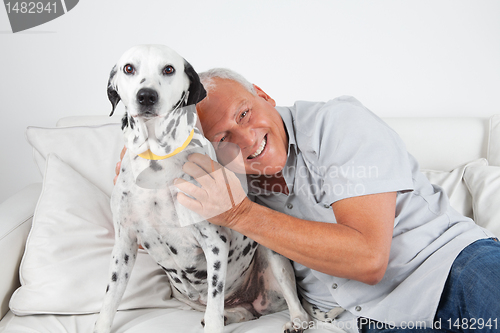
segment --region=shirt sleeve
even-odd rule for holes
[[[302,153],[310,171],[322,179],[321,190],[321,201],[332,203],[346,198],[370,194],[413,190],[412,166],[405,146],[398,134],[373,113],[352,97],[342,97],[328,102],[315,105],[305,118],[310,118],[304,126],[296,126],[307,140],[306,148]]]

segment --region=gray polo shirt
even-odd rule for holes
[[[273,209],[302,219],[336,223],[331,204],[339,200],[356,196],[394,191],[398,193],[390,258],[386,273],[381,282],[372,286],[357,281],[334,277],[308,268],[298,263],[294,263],[299,290],[304,298],[326,311],[338,306],[347,310],[338,317],[338,325],[348,331],[357,331],[352,323],[357,317],[365,317],[399,326],[408,323],[424,322],[429,328],[433,320],[448,273],[455,258],[470,243],[493,235],[450,207],[447,196],[440,187],[431,184],[419,170],[418,163],[406,150],[404,143],[392,129],[355,99],[351,97],[342,97],[323,103],[298,101],[293,107],[276,107],[281,115],[289,137],[288,158],[283,172],[290,194],[267,192],[250,186],[250,196],[258,203]],[[306,238],[308,230],[303,230]]]

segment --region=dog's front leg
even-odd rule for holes
[[[289,309],[291,322],[286,323],[283,327],[283,331],[286,333],[297,332],[295,333],[303,332],[302,326],[301,324],[305,322],[308,323],[310,319],[308,314],[303,308],[297,294],[295,275],[290,260],[279,254],[263,246],[259,246],[258,251],[261,251],[267,258],[273,274],[281,289],[284,297]]]
[[[133,267],[136,259],[138,248],[137,239],[135,235],[131,235],[129,231],[121,228],[116,230],[115,243],[112,253],[112,258],[109,271],[110,277],[109,283],[107,287],[101,310],[95,325],[94,333],[109,333],[111,330],[112,323],[122,297],[124,293]]]
[[[207,304],[203,324],[205,333],[222,333],[225,323],[224,312],[224,297],[229,246],[228,242],[229,236],[224,228],[211,225],[207,222],[202,222],[195,225],[194,233],[200,245],[204,251],[207,263],[207,281],[208,287]]]

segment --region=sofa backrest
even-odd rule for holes
[[[495,140],[497,146],[500,147],[500,114],[490,119],[477,117],[411,117],[383,118],[402,138],[406,145],[408,150],[419,162],[422,169],[428,169],[446,171],[450,171],[458,166],[479,158],[487,158],[491,165],[500,165],[500,156],[495,158],[489,150],[497,150],[490,146],[490,141]],[[96,125],[120,122],[120,116],[116,115],[112,117],[102,116],[75,116],[62,118],[57,122],[57,127],[79,126],[86,125]],[[493,155],[500,155],[498,149]],[[495,135],[490,139],[490,133]],[[495,164],[497,159],[499,164]]]

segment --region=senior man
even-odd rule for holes
[[[199,75],[209,95],[196,106],[204,134],[212,142],[218,155],[224,157],[231,142],[240,148],[242,158],[230,164],[224,172],[213,172],[213,163],[206,155],[192,154],[184,167],[184,171],[199,180],[201,188],[179,179],[175,184],[191,198],[179,192],[178,201],[216,224],[231,228],[293,260],[299,292],[305,300],[327,313],[333,309],[344,309],[334,323],[350,332],[357,332],[359,323],[362,332],[434,332],[447,331],[466,332],[474,326],[482,331],[498,331],[500,327],[500,245],[491,234],[451,208],[447,197],[441,188],[433,186],[419,170],[417,162],[407,151],[399,136],[381,120],[352,97],[342,97],[323,103],[297,101],[293,107],[277,107],[275,101],[260,88],[233,71],[225,69],[213,69]],[[247,174],[250,200],[245,194],[238,180],[231,171]]]

